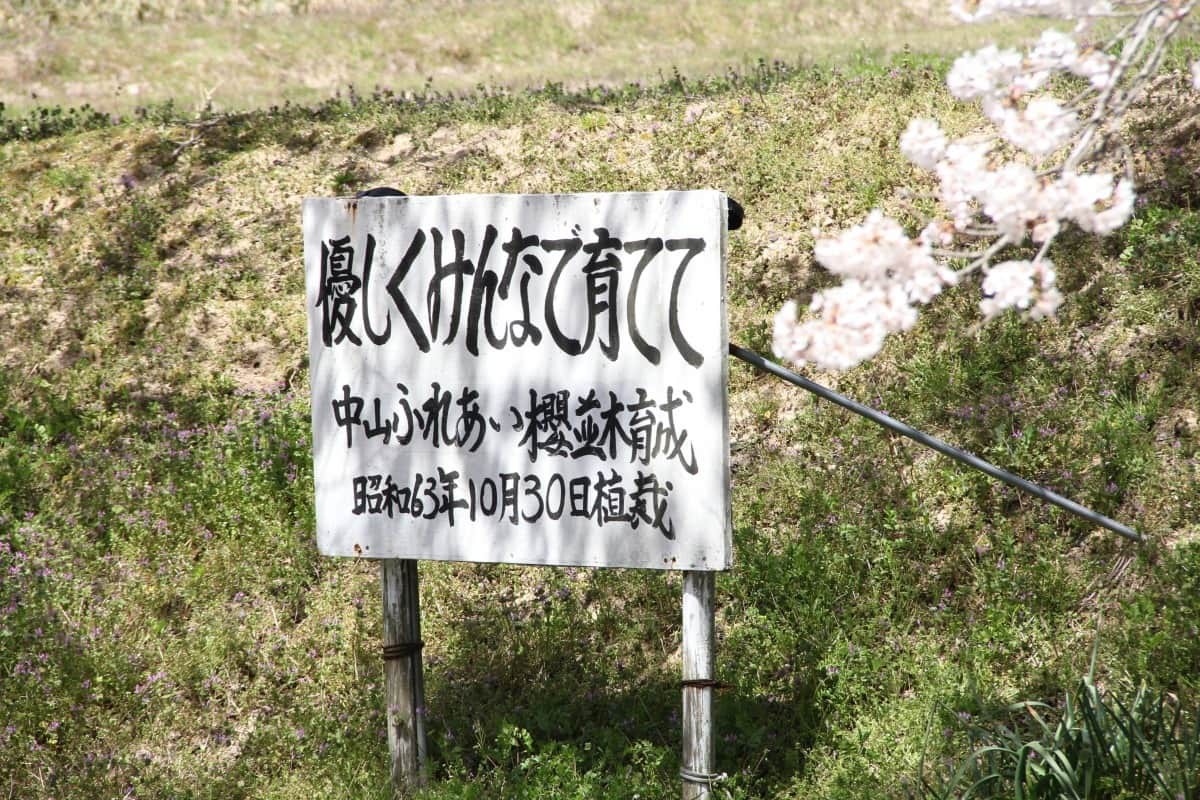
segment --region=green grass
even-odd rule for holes
[[[389,183],[414,194],[722,187],[746,206],[748,223],[730,239],[731,338],[766,350],[771,316],[781,301],[827,284],[810,259],[813,238],[854,220],[916,177],[894,146],[909,115],[935,113],[960,132],[974,123],[940,88],[941,58],[909,56],[899,65],[772,69],[623,89],[481,92],[467,98],[346,95],[319,105],[196,118],[163,108],[97,129],[85,121],[5,136],[0,150],[0,410],[0,797],[387,798],[377,566],[317,556],[314,544],[299,198]],[[972,752],[961,718],[1004,721],[1012,703],[1063,699],[1091,664],[1097,613],[1103,614],[1096,685],[1144,685],[1196,707],[1200,608],[1200,387],[1195,383],[1199,273],[1194,171],[1163,165],[1200,162],[1193,142],[1163,152],[1155,140],[1147,168],[1157,181],[1130,228],[1103,242],[1068,235],[1052,255],[1073,296],[1059,321],[1027,326],[1007,317],[975,328],[977,292],[959,286],[874,362],[847,374],[814,376],[841,391],[1132,525],[1151,539],[1139,549],[736,363],[731,369],[735,569],[718,577],[718,677],[732,685],[716,699],[722,793],[734,798],[897,798],[944,758],[959,764]],[[678,796],[680,577],[669,573],[423,563],[421,567],[433,798]]]

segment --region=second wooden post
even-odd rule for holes
[[[397,794],[403,796],[410,788],[424,785],[426,756],[425,707],[421,647],[419,591],[417,561],[410,559],[386,559],[381,562],[384,625],[383,646],[387,732],[391,763],[391,776]]]
[[[685,571],[683,575],[682,636],[682,764],[681,771],[683,800],[708,800],[712,795],[711,789],[714,777],[715,745],[713,732],[714,656],[714,616],[715,572]]]

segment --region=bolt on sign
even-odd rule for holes
[[[726,197],[714,191],[568,195],[482,195],[306,200],[303,211],[318,547],[325,555],[717,571],[730,567],[725,280]]]

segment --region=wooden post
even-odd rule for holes
[[[426,753],[424,690],[421,649],[418,561],[409,559],[385,559],[381,563],[384,621],[383,645],[387,731],[391,762],[391,775],[397,796],[404,796],[410,788],[424,785]]]
[[[712,797],[711,780],[714,772],[715,746],[713,731],[714,611],[715,573],[710,571],[684,571],[683,576],[682,652],[682,794],[683,800],[708,800]]]

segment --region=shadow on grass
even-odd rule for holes
[[[677,796],[681,746],[681,692],[678,658],[680,602],[678,574],[625,570],[534,569],[469,566],[454,584],[473,583],[484,590],[453,598],[441,617],[453,620],[445,631],[425,631],[426,641],[441,638],[425,666],[431,767],[440,782],[481,782],[508,796],[520,789],[551,791],[546,782],[561,774],[584,776],[582,792],[635,792],[644,797]],[[817,657],[783,654],[789,665],[777,670],[768,655],[747,652],[754,642],[718,642],[716,678],[734,684],[715,693],[716,772],[725,773],[751,796],[771,796],[795,779],[822,721],[815,701]],[[779,677],[762,685],[757,676],[765,668]]]
[[[624,781],[640,791],[652,793],[677,784],[681,750],[679,681],[662,674],[632,682],[621,690],[599,685],[596,669],[584,662],[521,685],[519,672],[510,673],[508,682],[477,677],[451,682],[448,677],[454,666],[452,661],[429,670],[431,766],[438,777],[496,781],[495,771],[511,773],[500,781],[537,782],[524,766],[532,759],[561,761],[560,767],[582,774],[624,775]],[[738,776],[740,786],[767,797],[791,782],[803,768],[803,754],[811,744],[816,721],[806,704],[759,697],[748,691],[732,689],[718,693],[715,702],[716,772]]]

